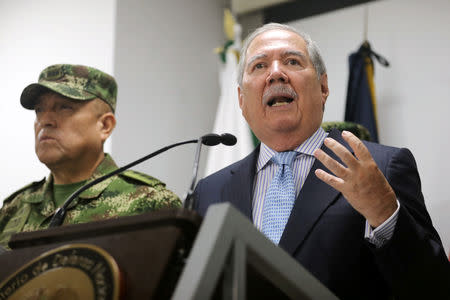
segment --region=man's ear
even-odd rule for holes
[[[100,116],[98,122],[99,129],[101,138],[103,143],[105,142],[108,137],[112,134],[113,129],[114,129],[116,124],[116,120],[114,114],[111,112],[107,112]]]
[[[321,74],[320,83],[321,87],[322,101],[323,107],[324,107],[329,94],[328,81],[327,75],[325,72],[322,76]]]
[[[241,89],[241,87],[239,86],[237,87],[238,91],[238,99],[240,108],[242,109],[243,103],[243,95]]]

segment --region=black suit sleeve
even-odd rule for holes
[[[396,299],[450,299],[450,265],[447,259],[439,236],[434,228],[430,217],[426,209],[419,176],[414,158],[410,151],[406,149],[397,149],[386,167],[385,173],[388,181],[393,188],[400,203],[400,208],[395,231],[390,241],[379,249],[373,248],[377,263],[386,280],[390,283]]]

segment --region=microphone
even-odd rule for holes
[[[209,146],[213,146],[217,145],[221,143],[228,146],[232,146],[236,144],[237,143],[237,139],[234,135],[227,133],[225,133],[220,135],[216,134],[207,134],[201,137],[202,141],[202,144]]]
[[[225,133],[221,135],[222,138],[221,143],[227,146],[232,146],[236,144],[237,143],[237,139],[234,135],[227,133]]]
[[[217,145],[221,143],[221,136],[217,134],[214,134],[210,133],[212,134],[207,134],[201,137],[198,141],[199,143],[200,141],[200,145],[203,144],[209,146],[213,146]]]
[[[57,209],[55,213],[50,222],[49,227],[56,227],[60,226],[63,222],[67,212],[67,209],[71,202],[80,194],[84,191],[93,186],[140,163],[145,161],[151,158],[172,148],[186,144],[193,143],[198,143],[197,147],[198,155],[199,157],[200,151],[198,145],[203,143],[207,145],[213,146],[223,142],[225,139],[227,143],[234,138],[234,144],[236,143],[236,139],[233,135],[229,134],[217,135],[219,134],[208,134],[203,136],[198,139],[189,140],[172,144],[168,146],[164,147],[122,167],[102,176],[83,186],[77,190],[71,195],[69,197],[60,208]],[[198,168],[198,157],[197,160],[197,164],[196,168]],[[197,172],[195,170],[195,177]]]
[[[194,162],[193,171],[193,175],[190,187],[185,197],[184,204],[184,208],[192,210],[195,204],[195,199],[193,196],[195,186],[198,172],[198,168],[200,156],[201,148],[202,144],[209,146],[213,146],[217,145],[221,143],[227,146],[231,146],[236,145],[237,139],[233,134],[225,133],[221,135],[215,134],[208,134],[203,136],[198,140]]]

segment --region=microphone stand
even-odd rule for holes
[[[235,136],[229,133],[225,133],[220,135],[216,134],[207,134],[199,138],[197,145],[194,163],[193,170],[193,175],[190,187],[186,195],[184,202],[184,209],[194,210],[196,200],[193,194],[195,189],[199,163],[200,155],[202,144],[209,146],[214,146],[219,144],[223,144],[227,146],[232,146],[236,144],[237,140]]]
[[[193,175],[190,187],[185,198],[184,203],[184,208],[191,210],[193,209],[194,203],[194,199],[193,195],[197,176],[198,172],[199,161],[201,149],[203,142],[203,138],[200,138],[197,143],[197,145],[193,169]]]
[[[174,147],[185,144],[198,142],[201,143],[203,138],[199,138],[201,139],[190,140],[173,144],[162,148],[146,156],[126,165],[111,172],[103,176],[96,179],[77,190],[67,199],[61,207],[56,210],[55,214],[52,218],[50,222],[49,227],[56,227],[61,225],[64,219],[67,212],[67,208],[72,201],[80,194],[87,189],[100,182],[138,164],[155,156]]]

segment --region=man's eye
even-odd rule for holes
[[[254,68],[257,69],[261,69],[265,66],[261,63],[256,63],[258,64],[255,64]]]
[[[295,59],[289,59],[288,62],[289,65],[300,65],[299,61]]]
[[[70,105],[62,104],[64,105],[60,105],[62,106],[59,108],[64,109],[70,110],[74,108]]]

